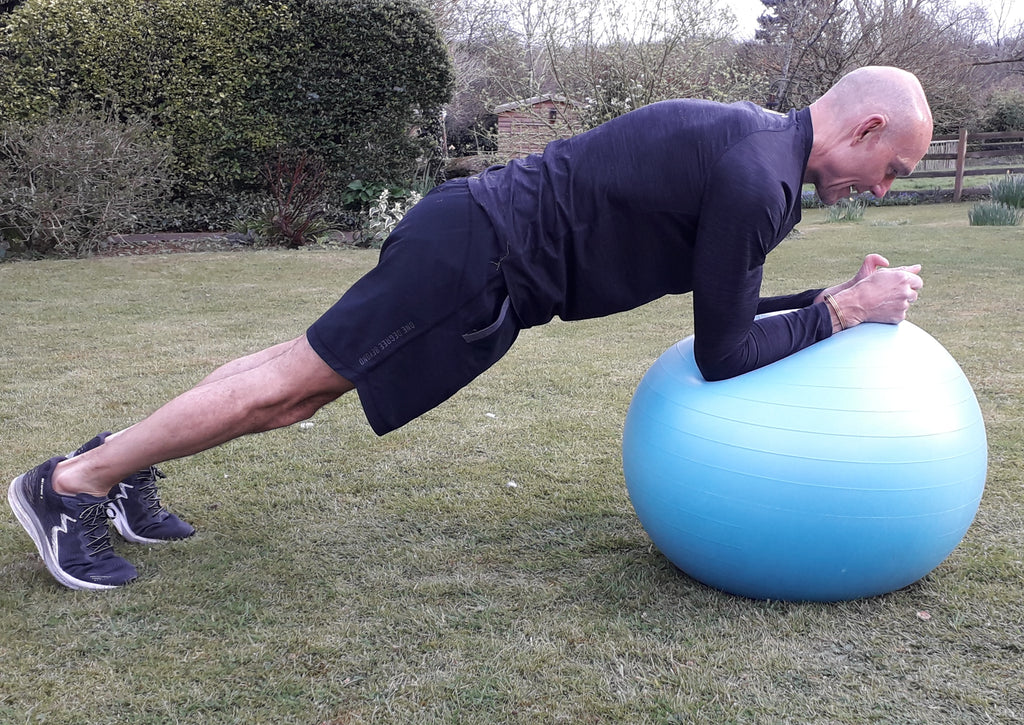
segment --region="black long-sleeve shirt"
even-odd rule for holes
[[[487,212],[506,251],[500,262],[514,309],[525,326],[541,325],[556,315],[567,320],[598,317],[636,307],[667,294],[694,292],[695,358],[706,379],[728,378],[767,364],[831,335],[831,319],[824,304],[811,305],[819,289],[779,298],[760,298],[762,267],[767,253],[781,242],[801,219],[801,182],[814,137],[808,109],[780,115],[747,103],[725,105],[706,101],[676,100],[648,105],[574,137],[550,143],[542,153],[494,167],[469,180],[472,195]],[[791,314],[754,319],[758,313],[795,308]]]

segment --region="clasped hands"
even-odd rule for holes
[[[921,264],[889,268],[889,261],[880,255],[872,253],[866,256],[856,275],[846,282],[824,290],[816,301],[823,301],[831,294],[830,313],[833,317],[833,331],[851,327],[862,322],[874,322],[895,324],[905,319],[908,308],[918,297],[918,292],[924,284],[919,275]]]

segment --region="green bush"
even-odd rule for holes
[[[144,118],[151,122],[159,134],[173,143],[178,171],[191,190],[226,185],[242,171],[231,157],[232,146],[260,146],[255,120],[243,104],[249,74],[257,72],[258,60],[242,49],[259,41],[266,31],[248,27],[247,17],[215,0],[193,0],[187,3],[153,0],[146,2],[114,0],[29,0],[8,17],[8,26],[0,46],[0,52],[11,60],[0,67],[0,84],[9,89],[0,102],[0,115],[24,119],[42,118],[79,105],[125,118]]]
[[[1024,176],[1008,174],[990,185],[990,191],[992,200],[1017,209],[1024,209]]]
[[[30,0],[5,17],[0,40],[0,88],[0,117],[27,119],[48,116],[79,104],[126,118],[143,118],[172,143],[184,193],[192,195],[227,193],[259,187],[262,166],[280,148],[300,149],[324,160],[333,183],[340,189],[354,179],[399,181],[412,176],[430,141],[410,132],[412,128],[429,129],[448,97],[452,76],[448,54],[428,11],[414,0],[58,0]]]
[[[998,202],[978,202],[968,212],[970,226],[1014,226],[1019,225],[1024,217],[1024,211],[1019,210]]]
[[[1024,129],[1024,90],[1017,87],[995,91],[983,112],[984,116],[981,122],[981,130],[993,132],[1010,131],[1018,131]]]
[[[162,201],[173,186],[169,168],[172,157],[168,143],[153,139],[150,127],[143,122],[101,121],[79,113],[47,120],[41,124],[15,123],[0,130],[0,251],[19,254],[83,256],[92,252],[112,234],[130,232],[161,217]]]
[[[413,184],[418,161],[429,155],[437,143],[441,106],[451,97],[452,73],[447,48],[436,29],[428,9],[410,0],[294,0],[299,21],[280,42],[288,50],[287,71],[277,74],[269,101],[289,126],[288,146],[311,151],[322,158],[342,189],[353,180]]]

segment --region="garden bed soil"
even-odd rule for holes
[[[228,251],[241,251],[253,248],[253,239],[248,235],[235,232],[197,232],[195,233],[165,233],[116,235],[109,238],[106,243],[97,250],[94,256],[109,257],[195,252]],[[351,244],[354,236],[352,232],[337,232],[337,241],[342,244]]]
[[[253,248],[253,239],[247,235],[234,232],[197,232],[193,233],[164,233],[119,235],[112,237],[94,255],[106,257],[218,251],[240,251]],[[953,203],[953,189],[937,189],[909,192],[917,196],[917,203]],[[989,187],[972,187],[962,189],[961,203],[982,201],[989,198]],[[351,243],[352,233],[339,233],[339,242]]]
[[[206,251],[235,251],[251,247],[251,241],[241,241],[248,238],[243,235],[224,233],[210,232],[206,233],[169,233],[118,235],[110,237],[96,252],[95,256],[105,257],[146,255]]]

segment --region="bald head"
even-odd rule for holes
[[[917,78],[909,72],[894,67],[870,66],[851,71],[810,106],[814,136],[812,150],[805,175],[806,182],[815,184],[822,200],[830,204],[854,191],[870,191],[877,196],[885,195],[894,178],[909,174],[927,151],[933,128],[932,117],[925,94]]]
[[[838,120],[854,121],[867,114],[878,113],[886,117],[890,125],[901,131],[917,126],[926,128],[930,137],[932,125],[931,112],[921,84],[913,74],[898,68],[883,66],[866,66],[853,71],[845,75],[814,104],[823,107]]]

